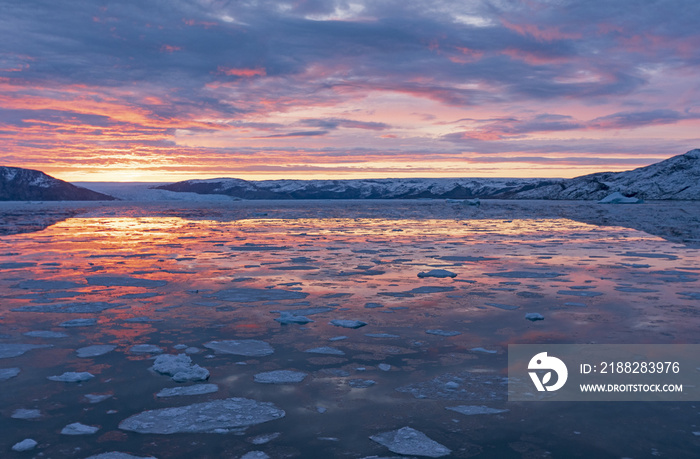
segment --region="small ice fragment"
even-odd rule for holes
[[[461,405],[457,406],[451,407],[446,407],[446,409],[466,415],[493,414],[503,413],[510,411],[507,409],[498,409],[492,408],[485,406],[476,406]]]
[[[368,333],[364,335],[369,337],[376,338],[399,338],[400,336],[398,335],[386,333]]]
[[[345,355],[345,353],[341,350],[334,348],[326,346],[322,346],[324,347],[319,347],[306,350],[303,352],[310,353],[322,354],[333,355]]]
[[[427,272],[421,272],[416,275],[420,278],[434,277],[435,278],[453,278],[457,276],[457,274],[453,272],[443,269],[434,269]]]
[[[267,342],[251,339],[246,339],[242,340],[233,340],[211,341],[204,344],[205,347],[220,353],[247,356],[253,356],[257,357],[270,355],[274,353],[274,349]]]
[[[322,406],[317,406],[316,409],[318,413],[323,414],[327,412],[327,408],[326,408]]]
[[[19,442],[12,446],[12,450],[18,452],[22,452],[31,450],[35,448],[38,444],[35,440],[28,438]]]
[[[586,307],[586,304],[577,302],[567,302],[563,304],[566,306],[581,307]]]
[[[260,445],[268,443],[273,440],[279,437],[282,434],[279,432],[274,432],[272,433],[259,435],[250,439],[250,442],[256,445]]]
[[[485,304],[489,306],[490,306],[505,310],[515,310],[519,309],[519,306],[516,306],[498,303],[483,303]]]
[[[241,456],[241,459],[270,459],[270,456],[265,453],[261,451],[251,451]]]
[[[448,389],[453,389],[451,390],[458,389],[460,386],[460,384],[454,381],[450,381],[446,383],[445,386]]]
[[[404,427],[397,430],[386,432],[371,436],[370,439],[386,447],[391,451],[397,454],[423,456],[436,458],[445,456],[450,454],[451,450],[431,439],[421,432],[409,427]]]
[[[347,336],[334,336],[336,337],[329,338],[329,341],[335,342],[333,341],[339,341],[344,340],[348,338]]]
[[[430,334],[447,337],[456,336],[461,334],[461,332],[457,331],[446,331],[438,329],[430,329],[425,331],[425,333]]]
[[[41,411],[37,409],[16,409],[11,416],[12,418],[17,419],[35,419],[41,417]]]
[[[286,384],[302,382],[306,377],[307,373],[289,370],[277,370],[257,374],[253,377],[255,382],[269,384]]]
[[[384,363],[380,363],[378,366],[379,369],[383,371],[390,371],[391,369],[391,365],[389,364]]]
[[[476,352],[481,352],[486,353],[493,354],[497,353],[497,350],[489,350],[482,347],[476,347],[469,350]]]
[[[48,377],[47,379],[54,381],[65,382],[81,382],[89,380],[95,376],[88,372],[66,372],[61,375]]]
[[[80,319],[75,319],[63,322],[59,326],[67,328],[74,327],[84,327],[93,326],[97,324],[97,318],[78,318]]]
[[[61,434],[68,435],[90,435],[96,433],[99,429],[99,427],[85,425],[78,422],[65,426],[61,431]]]
[[[544,320],[544,316],[539,313],[526,313],[525,315],[525,319],[535,322],[534,321]]]
[[[20,372],[20,368],[3,368],[1,369],[0,370],[0,381],[5,381],[17,376]]]
[[[115,345],[93,345],[77,349],[76,352],[77,356],[83,358],[95,357],[103,355],[112,351],[117,348]]]
[[[201,395],[217,392],[219,388],[217,384],[197,384],[195,385],[182,387],[166,388],[157,393],[155,397],[163,398],[167,397]]]
[[[330,323],[336,326],[345,328],[354,329],[360,328],[367,325],[368,323],[357,320],[349,320],[338,319],[330,321]]]
[[[578,290],[559,290],[556,294],[584,297],[594,297],[599,296],[604,294],[601,292],[582,290],[584,291]]]
[[[182,354],[175,355],[171,354],[158,355],[154,362],[153,369],[159,373],[171,376],[173,380],[177,382],[198,381],[203,381],[208,379],[210,375],[209,371],[199,365],[193,364],[191,359],[188,355]]]
[[[94,404],[101,402],[108,399],[112,397],[112,394],[85,394],[84,396],[86,400],[88,400],[89,403]]]
[[[196,354],[201,352],[201,349],[200,349],[196,347],[188,347],[185,349],[185,353],[188,354]]]
[[[284,311],[280,311],[280,317],[273,319],[283,325],[296,324],[301,324],[301,325],[309,323],[314,322],[313,320],[306,317],[302,315],[298,315]]]
[[[352,379],[348,381],[348,385],[351,387],[356,388],[367,388],[376,384],[376,381],[372,380],[358,379]]]
[[[45,331],[31,331],[23,333],[24,336],[39,338],[47,338],[51,339],[56,338],[65,338],[70,336],[64,333],[49,331]]]
[[[85,459],[157,459],[149,455],[148,457],[136,456],[129,454],[121,452],[108,452],[95,455],[91,456]]]
[[[158,346],[150,344],[139,344],[132,346],[129,350],[129,352],[139,354],[145,354],[162,353],[163,349]]]
[[[382,308],[384,307],[382,304],[374,302],[367,302],[364,307],[367,308],[371,309],[378,308]]]
[[[177,344],[179,345],[174,345],[173,348],[177,350],[183,350],[187,348],[188,346],[184,344]]]

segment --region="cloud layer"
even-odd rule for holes
[[[700,16],[700,3],[691,0],[658,2],[620,1],[395,1],[127,1],[113,2],[8,0],[4,2],[0,40],[0,157],[1,164],[41,169],[67,179],[98,180],[122,179],[161,180],[223,175],[261,177],[447,175],[562,176],[648,164],[698,146],[700,32],[694,19]]]

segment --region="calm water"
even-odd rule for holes
[[[368,208],[361,218],[319,217],[313,210],[297,209],[294,218],[279,218],[275,212],[234,212],[226,218],[214,211],[166,212],[126,206],[94,210],[61,221],[41,231],[0,237],[0,346],[19,343],[51,346],[0,359],[0,368],[21,368],[18,376],[0,382],[0,457],[20,457],[9,448],[26,437],[40,442],[30,455],[52,458],[82,458],[110,450],[160,458],[239,457],[249,451],[263,451],[271,457],[313,458],[387,456],[394,454],[368,437],[409,425],[452,450],[452,457],[515,458],[558,457],[692,458],[700,456],[700,407],[692,403],[508,403],[505,383],[508,343],[698,343],[700,296],[700,252],[633,230],[589,225],[565,219],[470,219],[451,210],[438,219],[405,212],[411,218],[386,217],[380,205]],[[118,429],[119,422],[142,411],[228,398],[243,397],[275,404],[286,412],[286,417],[225,434],[142,434]],[[149,369],[158,353],[133,353],[136,344],[153,344],[169,355],[184,352],[173,347],[187,345],[193,362],[209,370],[219,392],[202,395],[160,398],[154,395],[165,387],[187,386]],[[212,340],[261,339],[275,349],[271,355],[253,357],[217,353],[203,346]],[[300,384],[254,383],[254,374],[275,370],[296,370],[309,374]],[[510,411],[497,414],[466,416],[444,408],[458,405],[482,405]],[[284,325],[275,321],[282,311],[300,310],[313,323]],[[61,429],[74,422],[100,427],[94,435],[62,436]],[[66,372],[89,372],[96,377],[81,383],[56,382],[46,378]],[[96,344],[117,346],[112,352],[89,358],[78,357],[75,349]],[[355,319],[368,324],[355,330],[329,324],[332,319]],[[417,277],[435,268],[455,272],[455,278]],[[93,325],[74,328],[59,325],[74,319],[97,319]],[[40,410],[35,419],[12,419],[17,409]],[[331,355],[304,352],[324,345],[344,353]],[[57,338],[23,335],[34,330],[67,334]],[[546,320],[531,323],[523,318],[526,312],[540,312]],[[85,394],[110,394],[106,400],[90,404]],[[264,445],[259,435],[280,433]],[[357,387],[358,380],[375,382],[370,387]],[[445,336],[425,331],[460,332]],[[461,387],[445,388],[451,380]]]

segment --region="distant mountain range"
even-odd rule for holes
[[[50,176],[42,172],[34,170],[21,168],[0,166],[0,201],[82,201],[113,200],[116,198],[77,186]]]
[[[475,198],[496,199],[599,200],[616,191],[627,196],[650,200],[700,200],[700,149],[696,149],[652,165],[628,171],[597,173],[569,179],[507,179],[473,178],[451,179],[446,178],[426,179],[403,178],[397,179],[309,180],[274,180],[250,181],[233,178],[222,178],[202,180],[189,180],[155,187],[167,191],[226,195],[243,199],[403,199],[432,198],[471,199]]]
[[[250,181],[233,178],[222,178],[202,180],[190,180],[153,187],[155,190],[195,193],[201,195],[224,195],[242,199],[415,199],[423,198],[442,199],[531,199],[566,200],[599,200],[617,191],[625,196],[651,200],[700,200],[700,148],[688,152],[651,165],[629,171],[597,173],[569,179],[535,179],[525,178],[503,179],[481,178],[447,178],[419,179],[413,178],[334,180],[274,180]],[[35,170],[0,166],[0,201],[16,200],[77,201],[112,200],[116,198],[62,181]],[[161,193],[155,195],[150,199],[169,199]]]

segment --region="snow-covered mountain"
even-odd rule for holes
[[[587,175],[573,178],[550,186],[519,192],[517,198],[534,199],[601,199],[614,192],[619,192],[626,196],[639,198],[647,200],[700,200],[700,149],[695,149],[685,153],[651,165],[624,172],[606,172]]]
[[[244,199],[395,199],[440,198],[465,199],[479,198],[510,199],[598,200],[618,190],[622,195],[648,199],[700,200],[700,150],[696,149],[655,164],[629,171],[596,173],[571,179],[535,179],[447,178],[425,179],[405,178],[393,179],[315,180],[275,180],[249,181],[233,178],[222,178],[202,180],[189,180],[156,187],[168,191],[226,195]]]
[[[525,179],[490,179],[468,178],[461,179],[447,178],[421,179],[410,178],[388,179],[315,180],[274,180],[252,181],[230,178],[184,181],[158,187],[165,190],[183,192],[193,192],[203,194],[222,194],[244,199],[396,199],[441,198],[466,199],[480,197],[509,198],[522,191],[557,185],[561,180]]]
[[[39,171],[21,168],[0,166],[0,201],[24,201],[31,200],[54,201],[81,201],[114,200],[113,197],[84,188],[76,186],[64,181],[57,179]]]

